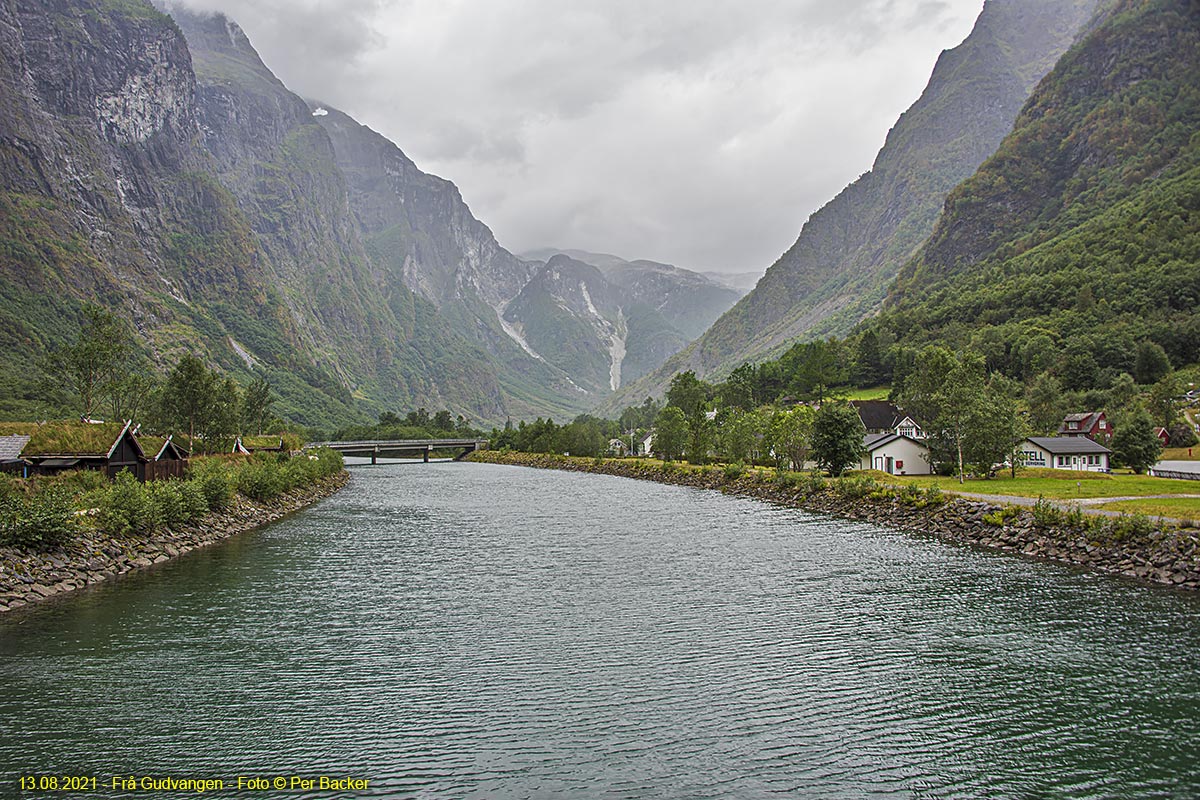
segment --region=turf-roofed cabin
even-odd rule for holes
[[[136,438],[149,460],[146,466],[146,480],[158,480],[183,477],[188,466],[189,451],[175,441],[174,436],[158,437],[138,434]]]
[[[25,436],[29,438],[14,456],[26,464],[26,475],[45,475],[76,469],[103,470],[110,479],[122,471],[130,471],[140,480],[146,480],[146,466],[149,460],[132,431],[130,423],[91,423],[66,421],[39,423],[0,423],[0,436],[15,443]]]

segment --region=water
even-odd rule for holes
[[[1200,795],[1200,598],[1069,569],[941,544],[935,540],[693,490],[606,477],[466,464],[361,467],[342,494],[275,526],[0,622],[0,796],[10,795],[19,774],[96,774],[101,788],[82,797],[118,796],[108,783],[113,775],[196,777],[331,775],[370,779],[368,796],[433,798],[1093,797]],[[329,793],[257,794],[243,796],[329,797]]]

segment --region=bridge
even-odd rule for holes
[[[407,455],[415,457],[418,453],[422,455],[424,462],[429,463],[431,452],[445,450],[462,450],[453,460],[458,461],[473,452],[487,448],[488,441],[480,439],[426,439],[424,440],[385,440],[313,442],[306,445],[304,449],[321,447],[325,447],[341,452],[344,456],[369,457],[372,464],[377,464],[380,457],[398,458]]]

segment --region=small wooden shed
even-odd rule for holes
[[[137,439],[149,460],[146,469],[146,480],[159,480],[184,477],[188,466],[190,453],[175,441],[173,435],[162,437],[138,435]]]

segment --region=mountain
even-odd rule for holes
[[[697,338],[746,292],[711,276],[664,263],[641,259],[630,261],[617,256],[572,249],[541,248],[521,255],[527,260],[545,262],[559,254],[599,269],[607,281],[626,290],[627,302],[639,303],[651,307],[663,316],[669,324],[684,335],[687,341]]]
[[[993,366],[1025,379],[1050,368],[1069,389],[1103,386],[1119,372],[1133,372],[1138,345],[1146,340],[1162,346],[1175,367],[1200,361],[1200,101],[1200,6],[1187,0],[1122,0],[1043,80],[996,153],[948,197],[944,213],[928,242],[901,272],[879,324],[905,344],[944,339],[973,344],[988,354]]]
[[[923,95],[896,121],[871,169],[808,219],[794,245],[773,264],[755,287],[700,338],[654,374],[609,403],[612,408],[627,399],[662,391],[675,372],[692,369],[702,376],[721,375],[746,360],[761,359],[779,351],[789,340],[843,333],[876,310],[900,268],[931,233],[947,194],[997,149],[1038,80],[1047,73],[1095,11],[1096,0],[987,0],[971,33],[958,47],[941,53]]]
[[[329,105],[311,100],[307,111],[332,142],[335,161],[349,188],[349,207],[371,261],[390,290],[407,288],[436,307],[444,323],[483,350],[502,390],[506,415],[514,417],[545,415],[572,416],[594,401],[578,389],[569,375],[529,349],[504,320],[504,311],[541,266],[519,259],[499,245],[490,229],[472,215],[455,184],[422,171],[394,143]]]
[[[263,63],[240,27],[221,15],[196,14],[171,6],[164,12],[141,0],[55,0],[50,7],[21,0],[0,0],[0,163],[0,343],[8,357],[0,365],[0,414],[17,418],[69,412],[69,391],[43,379],[44,354],[76,336],[84,302],[99,302],[130,322],[142,367],[164,370],[183,352],[194,352],[240,380],[265,373],[281,398],[276,408],[293,422],[326,426],[366,420],[383,410],[442,406],[484,423],[543,414],[572,415],[593,402],[562,370],[523,348],[500,315],[541,266],[514,258],[470,212],[453,183],[422,173],[396,146],[334,109],[311,105],[288,90]]]

